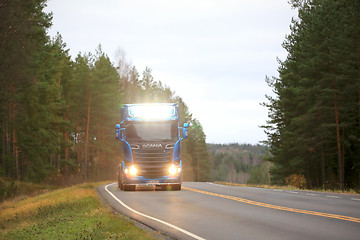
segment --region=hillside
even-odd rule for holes
[[[262,145],[240,144],[235,143],[231,144],[207,144],[209,153],[211,158],[211,177],[213,181],[222,181],[238,183],[269,184],[269,171],[270,163],[264,160],[267,153],[266,151],[266,147]]]

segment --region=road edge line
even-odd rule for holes
[[[188,231],[169,223],[159,219],[153,217],[142,213],[135,210],[128,206],[114,195],[113,193],[108,190],[108,186],[116,184],[117,183],[112,183],[107,185],[106,185],[104,189],[106,190],[108,194],[112,197],[119,203],[124,207],[133,212],[141,216],[148,218],[152,220],[163,224],[174,229],[183,233],[195,239],[200,240],[205,240],[205,238],[200,237]]]

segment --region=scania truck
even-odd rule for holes
[[[120,111],[121,123],[116,125],[116,139],[121,141],[121,161],[117,169],[117,174],[118,186],[121,190],[132,191],[142,187],[149,187],[176,190],[181,190],[182,178],[182,162],[180,153],[181,149],[181,140],[188,138],[188,130],[189,124],[184,122],[183,126],[179,126],[179,106],[175,103],[159,103],[155,104],[126,104],[122,106]]]

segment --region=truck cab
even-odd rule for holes
[[[179,125],[179,108],[177,104],[173,103],[159,103],[155,104],[126,104],[121,107],[121,123],[116,125],[116,139],[121,141],[121,161],[118,167],[117,172],[118,185],[121,190],[128,191],[143,187],[150,187],[177,190],[181,190],[182,178],[181,141],[188,136],[188,125],[186,122],[181,128]]]

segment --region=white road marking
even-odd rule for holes
[[[298,194],[300,192],[289,191],[289,193]]]
[[[360,201],[360,199],[358,198],[351,198],[351,200]]]
[[[337,199],[341,198],[341,197],[329,195],[326,195],[326,197],[331,198],[337,198]]]
[[[304,195],[313,196],[318,196],[318,194],[307,193]]]
[[[124,207],[133,212],[141,216],[148,218],[152,220],[163,224],[174,229],[183,233],[195,239],[200,240],[206,240],[194,234],[176,226],[169,223],[156,218],[150,216],[139,212],[131,208],[124,203],[119,199],[111,192],[108,190],[108,186],[116,184],[117,183],[112,183],[105,186],[105,189],[108,193],[111,196],[119,203]]]

